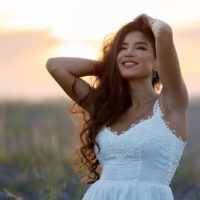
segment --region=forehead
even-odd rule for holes
[[[125,37],[123,41],[123,42],[128,43],[143,42],[150,44],[150,43],[149,41],[143,33],[139,31],[131,31],[133,32],[129,32]]]

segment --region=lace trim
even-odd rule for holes
[[[165,124],[167,128],[171,133],[171,134],[175,136],[175,138],[176,138],[181,141],[185,144],[188,142],[186,140],[185,142],[182,136],[178,136],[176,131],[175,130],[170,128],[169,126],[169,122],[167,121],[163,118],[163,114],[161,112],[162,116],[162,119]]]
[[[118,132],[120,131],[116,131],[114,130],[110,127],[106,127],[108,126],[105,127],[112,133],[119,136],[119,135],[124,134],[125,134],[131,129],[141,124],[141,123],[146,121],[152,118],[154,116],[152,115],[153,116],[149,116],[145,119],[142,119],[140,120],[136,123],[132,123],[130,127],[128,129]]]
[[[153,118],[157,109],[157,107],[156,109],[158,103],[159,97],[154,103],[153,107],[153,111],[152,115],[148,115],[147,118],[143,119],[145,118],[139,120],[138,122],[132,123],[128,129],[118,132],[120,131],[116,131],[114,130],[109,126],[105,126],[105,128],[109,130],[111,134],[112,133],[115,135],[119,136],[119,135],[127,133],[129,130],[139,125],[143,122],[147,121],[152,118]]]
[[[138,120],[140,121],[136,123],[132,123],[130,127],[127,129],[120,132],[114,130],[110,127],[105,126],[106,129],[110,131],[108,132],[117,136],[124,135],[122,134],[127,134],[130,130],[143,123],[144,122],[148,121],[148,120],[153,118],[157,112],[158,112],[161,117],[162,120],[166,127],[177,140],[182,142],[185,146],[187,144],[187,140],[185,141],[182,136],[178,136],[176,131],[175,130],[170,128],[169,126],[169,122],[164,119],[164,116],[160,108],[159,98],[157,98],[157,99],[154,103],[153,110],[153,114],[146,117],[148,118],[144,119]]]
[[[176,131],[175,130],[170,128],[169,126],[169,122],[164,119],[164,115],[160,108],[160,105],[158,100],[156,106],[158,107],[155,109],[158,109],[160,115],[163,122],[167,128],[171,133],[173,136],[176,136],[174,137],[185,144],[187,144],[187,141],[184,141],[182,136],[178,136]]]

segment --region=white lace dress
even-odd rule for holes
[[[96,145],[95,150],[98,159],[102,167],[102,172],[99,180],[98,180],[90,186],[84,195],[82,200],[173,200],[173,195],[170,187],[169,186],[172,179],[178,166],[185,146],[187,142],[183,142],[182,138],[178,138],[169,127],[167,122],[163,118],[163,114],[160,109],[159,100],[158,98],[153,105],[153,114],[146,119],[132,125],[129,129],[118,135],[117,132],[112,131],[111,129],[105,126],[101,129],[97,136],[97,141],[101,149],[99,153]]]

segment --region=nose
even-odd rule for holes
[[[124,56],[129,57],[134,57],[135,55],[135,53],[133,49],[132,48],[128,48],[126,52],[126,55]]]
[[[130,53],[128,53],[124,56],[127,57],[134,57],[134,55]]]

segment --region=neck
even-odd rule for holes
[[[151,80],[147,79],[143,80],[139,80],[129,81],[129,91],[132,101],[132,107],[137,108],[143,106],[145,104],[150,103],[156,99],[158,95],[155,91],[151,83]]]

